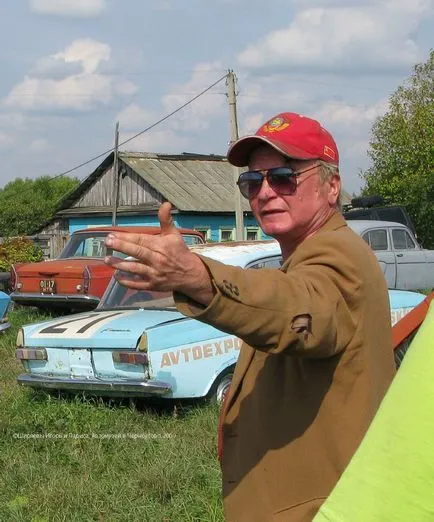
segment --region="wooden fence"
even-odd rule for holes
[[[64,233],[59,233],[39,234],[31,236],[24,236],[28,239],[32,240],[34,244],[41,248],[45,260],[54,259],[58,256],[63,249],[66,243],[69,238],[69,234],[62,232]],[[0,238],[0,245],[3,241],[3,238]]]

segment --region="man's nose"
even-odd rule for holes
[[[258,193],[257,198],[261,199],[265,199],[270,197],[270,195],[275,195],[275,193],[271,187],[268,182],[268,177],[264,176],[261,187]]]

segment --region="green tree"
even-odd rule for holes
[[[54,179],[47,177],[41,177],[36,179],[27,179],[18,178],[8,183],[0,191],[0,237],[8,237],[29,235],[51,218],[61,198],[78,186],[80,180],[68,177],[61,177]]]
[[[413,220],[421,242],[427,248],[434,248],[434,50],[431,50],[427,62],[415,65],[412,76],[390,96],[388,112],[374,122],[371,133],[370,147],[368,153],[372,161],[372,166],[360,175],[366,184],[363,190],[364,195],[380,194],[395,203],[405,205]]]

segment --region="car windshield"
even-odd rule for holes
[[[59,259],[78,257],[83,258],[83,257],[102,258],[106,255],[106,248],[104,242],[107,232],[91,233],[90,231],[89,234],[83,233],[72,235],[59,256]],[[193,245],[202,243],[202,240],[200,236],[186,234],[182,236],[187,245]],[[123,253],[113,252],[114,256],[122,258],[126,257]]]
[[[183,238],[186,244],[190,246],[193,245],[203,244],[203,240],[202,237],[194,235],[187,234],[183,234]]]
[[[127,288],[118,283],[113,277],[106,291],[98,306],[98,310],[111,309],[168,309],[175,309],[175,304],[172,292],[161,292],[137,290]]]
[[[78,257],[82,258],[84,257],[103,258],[106,254],[106,248],[104,242],[107,233],[102,232],[100,233],[91,233],[87,234],[83,233],[77,234],[73,234],[65,246],[58,259]],[[126,256],[118,252],[114,252],[113,255],[124,258]]]

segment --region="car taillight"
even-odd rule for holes
[[[30,349],[26,349],[22,348],[16,350],[16,357],[17,359],[22,361],[27,360],[47,360],[47,353],[45,349],[46,348]]]
[[[89,292],[91,277],[90,271],[89,271],[88,267],[85,267],[83,273],[83,293],[86,294]]]
[[[112,358],[114,362],[119,363],[123,363],[139,365],[148,365],[148,357],[146,353],[136,352],[124,352],[116,351],[112,353]]]

